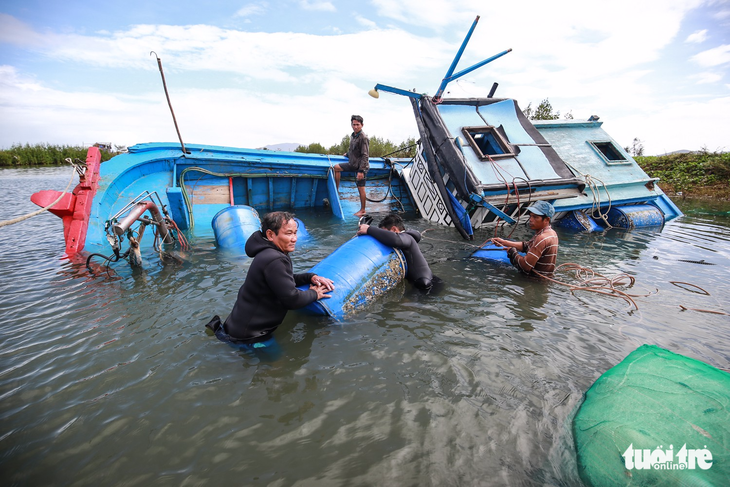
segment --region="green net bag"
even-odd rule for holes
[[[631,485],[636,486],[730,486],[730,374],[704,363],[655,346],[643,345],[630,354],[620,363],[602,375],[585,394],[584,401],[576,413],[573,423],[573,431],[580,477],[586,485],[597,486]]]

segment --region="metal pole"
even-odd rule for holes
[[[470,29],[446,74],[443,79],[441,84],[438,89],[433,98],[437,101],[440,100],[447,85],[450,80],[450,78],[456,67],[462,55],[479,20],[481,16],[477,16],[472,25]]]
[[[161,60],[154,51],[150,51],[150,55],[154,54],[157,60],[158,65],[160,73],[162,78],[163,86],[167,100],[172,116],[176,131],[182,147],[183,155],[190,153],[186,149],[180,133],[174,112],[170,99],[168,91],[166,84],[164,73],[162,65]]]

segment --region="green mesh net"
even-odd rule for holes
[[[620,363],[602,375],[587,392],[573,422],[573,431],[580,477],[585,484],[593,486],[631,485],[636,486],[730,486],[730,374],[704,363],[655,346],[643,345],[629,355]]]

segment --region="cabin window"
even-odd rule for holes
[[[610,141],[588,141],[588,142],[605,162],[610,165],[617,164],[625,164],[629,162],[620,150]]]
[[[463,133],[466,139],[481,161],[482,160],[502,158],[514,156],[511,145],[507,141],[505,136],[495,127],[491,126],[481,126],[479,127],[463,127]]]

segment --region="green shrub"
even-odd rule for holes
[[[697,152],[657,156],[635,157],[636,161],[650,177],[658,177],[662,186],[671,186],[674,191],[687,191],[697,187],[702,187],[720,184],[730,185],[730,153],[709,152],[703,149]]]
[[[375,136],[369,137],[369,153],[370,157],[382,157],[386,156],[398,158],[409,158],[415,156],[416,150],[416,141],[412,137],[397,145],[387,139],[383,139]],[[340,142],[326,149],[320,143],[313,143],[306,146],[300,146],[295,149],[296,152],[309,153],[315,153],[335,155],[342,155],[348,152],[350,140],[350,135],[345,135]]]
[[[66,165],[65,158],[78,159],[85,162],[88,149],[88,147],[76,146],[41,144],[32,145],[28,144],[23,145],[17,144],[6,150],[0,150],[0,167],[35,166],[51,166]],[[102,161],[108,160],[116,154],[102,151]]]

